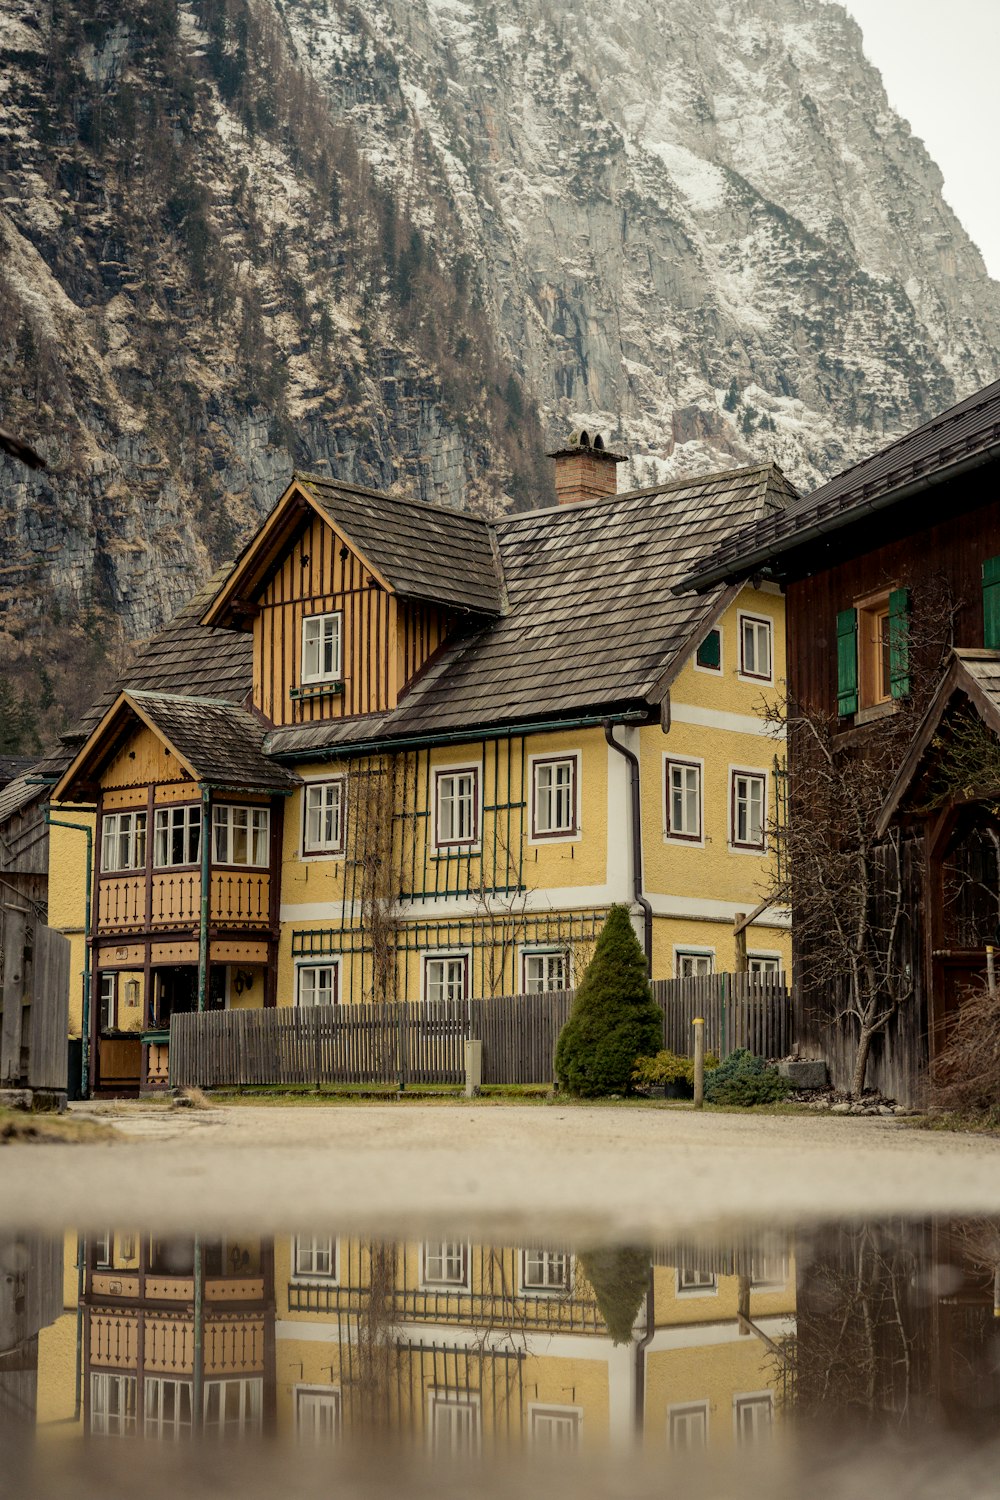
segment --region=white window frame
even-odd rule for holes
[[[427,1427],[429,1446],[432,1454],[441,1457],[460,1458],[480,1452],[482,1438],[481,1397],[477,1392],[456,1392],[449,1390],[438,1390],[431,1388],[427,1393]],[[448,1433],[439,1432],[437,1422],[437,1412],[444,1409],[467,1412],[472,1416],[469,1426],[470,1442],[466,1444],[455,1441],[455,1430],[450,1423]],[[448,1440],[446,1444],[441,1441],[446,1435]]]
[[[302,622],[301,635],[300,681],[302,685],[339,682],[342,678],[343,660],[343,611],[330,611],[305,616]],[[327,622],[336,622],[336,652],[330,670],[323,670],[322,660],[327,643],[325,639]],[[307,672],[307,653],[314,645],[318,645],[318,671]],[[306,639],[318,633],[318,643]],[[317,633],[313,628],[317,624],[320,628]]]
[[[106,1231],[102,1234],[93,1236],[94,1255],[93,1256],[95,1269],[108,1269],[114,1266],[114,1235],[112,1231]]]
[[[292,1280],[297,1283],[304,1282],[315,1283],[327,1286],[339,1286],[339,1241],[336,1236],[310,1235],[299,1234],[293,1237],[292,1250]],[[328,1247],[330,1270],[327,1272],[314,1269],[303,1269],[301,1261],[311,1259],[315,1265],[317,1247]]]
[[[672,1404],[668,1406],[667,1417],[667,1434],[670,1447],[682,1452],[692,1452],[707,1448],[710,1411],[708,1400]],[[688,1424],[691,1418],[700,1418],[693,1428],[697,1435],[696,1441],[692,1442],[688,1437]],[[677,1441],[681,1429],[684,1433],[683,1441]]]
[[[769,776],[765,768],[730,765],[728,781],[728,811],[729,833],[728,844],[731,852],[748,854],[759,857],[767,853],[768,847],[769,787]],[[736,840],[737,818],[737,783],[738,779],[755,780],[762,783],[761,809],[761,842],[757,844],[740,842]]]
[[[740,681],[761,685],[771,685],[774,681],[774,623],[770,616],[761,614],[748,610],[737,610],[738,677]],[[745,662],[744,622],[754,626],[765,627],[768,655],[768,670],[767,675],[746,670]]]
[[[259,804],[213,803],[211,820],[212,860],[213,866],[243,869],[268,869],[270,864],[270,847],[271,825],[270,808]],[[240,815],[246,815],[246,842],[247,858],[240,862],[233,857],[236,826]],[[219,851],[220,833],[224,838],[224,851]],[[251,858],[254,853],[263,853],[263,858]]]
[[[296,1438],[301,1441],[308,1441],[320,1447],[327,1439],[340,1439],[342,1428],[342,1396],[340,1387],[304,1384],[294,1384],[293,1389],[293,1398]],[[329,1411],[333,1419],[328,1433],[321,1430],[321,1423],[314,1419],[308,1424],[303,1421],[303,1411],[306,1407],[314,1413]]]
[[[432,766],[433,788],[433,850],[441,854],[477,852],[481,849],[483,813],[483,768],[480,762],[449,765]],[[472,774],[473,780],[472,802],[475,824],[473,836],[461,839],[444,839],[441,834],[441,779]]]
[[[424,1240],[420,1243],[419,1256],[419,1277],[421,1290],[440,1292],[469,1292],[471,1288],[471,1247],[469,1242]],[[428,1260],[437,1259],[444,1263],[455,1258],[456,1249],[461,1256],[462,1280],[431,1277],[428,1272]],[[432,1257],[429,1252],[433,1247],[436,1251]]]
[[[786,1250],[778,1253],[751,1255],[751,1290],[759,1292],[776,1292],[784,1290],[788,1282],[790,1270],[790,1256]],[[775,1271],[779,1274],[766,1274]]]
[[[306,780],[303,786],[301,798],[301,832],[300,855],[304,861],[344,858],[346,846],[346,801],[347,779],[344,775]],[[329,843],[309,843],[310,793],[327,793],[337,788],[338,797],[337,818],[338,831],[336,841]],[[325,818],[326,808],[322,807],[319,812],[320,819]]]
[[[759,1441],[762,1436],[767,1436],[773,1427],[774,1411],[774,1393],[770,1390],[739,1393],[733,1395],[733,1424],[734,1438],[737,1444],[743,1445]],[[752,1410],[755,1414],[750,1425],[752,1430],[748,1433],[742,1429],[741,1414]],[[763,1425],[758,1421],[756,1413],[767,1410],[767,1422]]]
[[[235,1434],[260,1433],[263,1427],[263,1376],[244,1376],[236,1377],[205,1379],[202,1406],[202,1426],[203,1434],[216,1437],[221,1441],[230,1440]],[[227,1422],[222,1408],[227,1390],[238,1386],[240,1395],[238,1416],[235,1422]],[[218,1422],[209,1422],[209,1406],[214,1392],[219,1393],[220,1415]]]
[[[130,809],[103,813],[101,820],[100,874],[113,874],[146,869],[147,855],[148,819],[146,809]],[[120,863],[121,843],[124,838],[126,842],[126,863]],[[115,850],[110,862],[108,857],[111,850]],[[141,844],[142,859],[137,858]]]
[[[695,671],[707,674],[717,679],[724,675],[725,665],[725,634],[721,621],[704,632],[692,655],[692,664]],[[699,664],[697,659],[698,651],[703,641],[713,631],[717,632],[720,640],[720,660],[718,668],[708,667]]]
[[[749,950],[747,954],[748,973],[773,973],[780,977],[784,970],[782,954],[777,951]],[[760,964],[762,963],[773,966],[766,969],[754,969],[754,963]]]
[[[341,960],[339,956],[329,956],[322,959],[295,961],[295,1005],[307,1007],[319,1004],[339,1004],[341,991]],[[302,976],[307,971],[315,971],[329,968],[332,972],[332,982],[333,998],[329,1001],[306,1000],[302,998]]]
[[[194,1392],[191,1378],[146,1375],[144,1381],[143,1436],[160,1440],[168,1437],[178,1442],[183,1435],[186,1439],[193,1431],[193,1414]],[[163,1397],[167,1388],[172,1388],[174,1396],[174,1414],[172,1418],[165,1418],[163,1412]],[[187,1395],[188,1415],[186,1420],[182,1420],[180,1414],[180,1394],[183,1390]]]
[[[202,805],[190,803],[171,803],[154,808],[154,833],[153,870],[195,868],[200,863],[203,813]],[[181,823],[185,854],[190,854],[192,841],[194,845],[193,858],[187,858],[174,862],[171,857],[175,822]],[[165,849],[166,857],[162,862],[159,858],[159,847],[161,836],[166,840]]]
[[[519,949],[519,966],[522,993],[542,994],[551,992],[553,987],[549,986],[543,989],[530,989],[528,979],[528,962],[535,959],[550,960],[560,958],[563,962],[566,984],[556,987],[561,990],[573,988],[573,976],[572,953],[568,947],[537,945],[525,945]],[[547,970],[548,965],[542,965]],[[547,971],[545,977],[547,981],[548,976]]]
[[[584,1409],[580,1405],[540,1402],[528,1402],[528,1430],[533,1444],[553,1452],[575,1451],[581,1446]],[[568,1442],[562,1441],[555,1430],[550,1435],[543,1437],[539,1434],[542,1423],[549,1423],[554,1430],[564,1425],[570,1437]]]
[[[577,842],[582,838],[582,807],[581,784],[582,758],[579,750],[532,754],[528,758],[529,784],[530,791],[529,846],[542,846],[554,843]],[[537,772],[543,766],[557,763],[572,765],[572,779],[571,783],[572,801],[569,824],[550,830],[541,830],[538,825],[538,798],[539,792]]]
[[[574,1261],[571,1252],[563,1250],[553,1250],[530,1246],[521,1248],[518,1254],[518,1294],[534,1297],[552,1297],[565,1296],[571,1291],[573,1284]],[[542,1280],[535,1282],[528,1279],[528,1256],[543,1257],[544,1273]],[[550,1269],[550,1259],[563,1261],[561,1276],[554,1272],[558,1279],[549,1279]]]
[[[90,1416],[89,1429],[91,1434],[110,1437],[133,1436],[137,1430],[137,1378],[134,1374],[92,1371],[90,1378]],[[118,1388],[118,1406],[114,1414],[110,1412],[109,1394],[113,1386]],[[129,1392],[131,1396],[131,1412],[129,1412]]]
[[[718,1296],[718,1273],[705,1271],[695,1267],[677,1266],[675,1270],[675,1296],[679,1299],[714,1297]],[[692,1285],[683,1285],[682,1278],[685,1274],[693,1276],[711,1278]]]
[[[114,970],[103,970],[98,972],[98,1021],[100,1030],[114,1031],[118,1029],[118,972]],[[101,1017],[106,1004],[105,986],[109,992],[107,999],[107,1021],[105,1026],[101,1027]]]
[[[700,757],[662,752],[663,818],[663,841],[693,847],[705,847],[704,760]],[[674,832],[671,828],[671,811],[672,789],[670,783],[672,765],[683,766],[697,771],[698,811],[699,828],[696,835]]]
[[[472,999],[472,951],[469,947],[462,949],[432,951],[421,954],[421,987],[420,991],[423,1003],[431,1003],[431,997],[428,992],[429,988],[429,969],[431,964],[457,962],[462,962],[464,975],[463,992],[460,996],[443,996],[435,997],[435,1003],[444,997],[461,1004]]]
[[[716,950],[711,947],[702,947],[694,945],[673,945],[673,973],[676,978],[685,977],[680,971],[680,962],[686,958],[708,959],[710,966],[707,973],[713,975],[716,971]]]

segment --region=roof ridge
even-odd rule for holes
[[[291,479],[312,484],[317,484],[343,490],[350,494],[362,495],[375,499],[465,520],[470,520],[489,528],[492,523],[489,518],[472,511],[421,500],[408,496],[401,496],[340,480],[295,470]]]
[[[540,516],[552,514],[568,514],[595,507],[665,493],[675,489],[688,488],[699,483],[720,483],[737,477],[767,474],[773,469],[783,474],[778,465],[772,462],[767,464],[744,466],[726,470],[683,476],[660,484],[576,501],[504,514],[493,523],[497,528],[534,520]]]
[[[152,698],[172,702],[191,703],[236,709],[242,712],[247,712],[241,705],[230,700],[202,695],[174,693],[152,689],[126,687],[121,690],[124,695],[143,698]]]

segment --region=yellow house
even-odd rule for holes
[[[53,827],[50,919],[90,952],[90,1038],[95,1088],[163,1086],[169,1018],[175,1011],[237,1006],[344,1003],[365,999],[451,1000],[569,988],[582,969],[610,904],[628,902],[655,978],[735,968],[734,919],[756,911],[747,947],[751,969],[779,970],[788,960],[787,914],[762,906],[780,751],[759,711],[784,677],[783,598],[753,585],[676,598],[671,588],[719,538],[784,504],[793,492],[775,466],[739,469],[617,495],[614,456],[586,435],[556,455],[558,507],[488,520],[297,474],[241,557],[142,657],[91,723],[53,789],[54,817],[94,823],[91,918],[84,913],[86,834]]]
[[[41,1333],[37,1364],[36,1424],[51,1438],[82,1430],[94,1437],[185,1440],[198,1431],[229,1437],[266,1432],[313,1446],[390,1435],[439,1459],[527,1448],[567,1455],[642,1442],[650,1451],[678,1456],[757,1443],[768,1436],[788,1394],[785,1352],[795,1333],[795,1269],[786,1241],[776,1238],[740,1250],[624,1252],[635,1295],[614,1342],[588,1271],[592,1264],[566,1247],[480,1244],[461,1239],[387,1242],[315,1232],[271,1239],[158,1238],[129,1231],[110,1231],[66,1244],[65,1312]],[[621,1263],[613,1252],[602,1252],[601,1285],[614,1296]]]

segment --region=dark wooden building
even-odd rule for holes
[[[739,533],[682,586],[700,589],[754,576],[780,582],[787,597],[788,702],[830,728],[834,750],[867,763],[886,753],[887,735],[896,735],[886,799],[875,821],[881,836],[898,829],[906,865],[906,966],[912,966],[912,995],[873,1045],[866,1082],[902,1099],[915,1099],[963,989],[984,971],[986,944],[996,941],[998,926],[998,823],[991,799],[948,786],[946,723],[969,715],[996,731],[1000,718],[1000,625],[1000,383],[994,383],[777,514]],[[804,1052],[828,1058],[835,1083],[849,1085],[854,1040],[839,1022],[839,997],[801,996],[798,1032]],[[795,789],[807,780],[793,743],[790,747],[791,815],[809,819],[810,810]],[[801,940],[793,934],[797,975],[808,967]]]

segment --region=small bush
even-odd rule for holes
[[[661,1050],[653,1056],[641,1056],[636,1058],[632,1076],[633,1083],[642,1088],[683,1084],[693,1091],[694,1079],[694,1059],[677,1054],[669,1050]],[[712,1053],[706,1053],[705,1060],[706,1076],[709,1069],[718,1068],[719,1060]]]
[[[717,1104],[743,1107],[778,1102],[787,1096],[791,1086],[775,1069],[745,1049],[734,1050],[718,1067],[706,1073],[705,1088],[705,1101]]]
[[[958,1010],[949,1021],[946,1043],[931,1066],[929,1095],[931,1105],[963,1120],[989,1126],[1000,1125],[1000,989],[991,994],[986,987],[972,987],[962,995]]]
[[[651,1261],[650,1252],[638,1248],[622,1247],[580,1253],[579,1266],[594,1292],[597,1304],[614,1345],[622,1345],[631,1341],[634,1325],[648,1288]]]
[[[636,1056],[651,1054],[663,1038],[663,1014],[652,1000],[645,957],[633,930],[628,908],[620,904],[611,907],[594,949],[594,954],[578,987],[572,1010],[558,1040],[555,1061],[557,1079],[566,1092],[586,1097],[628,1093],[632,1086],[632,1073]]]

